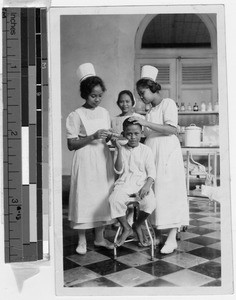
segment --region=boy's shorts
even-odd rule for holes
[[[110,207],[111,211],[111,215],[112,219],[124,216],[126,215],[127,208],[127,204],[131,201],[135,200],[135,198],[130,196],[124,189],[120,188],[119,189],[115,189],[111,194],[109,198]],[[145,196],[141,201],[138,197],[137,199],[139,199],[139,206],[140,210],[150,214],[153,212],[156,207],[156,200],[152,189],[151,188],[147,196]]]

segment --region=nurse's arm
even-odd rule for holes
[[[67,139],[67,145],[69,150],[71,151],[80,149],[87,145],[91,143],[94,139],[93,135],[88,136],[83,138],[73,138]]]
[[[174,134],[177,134],[177,129],[176,127],[169,124],[159,124],[151,122],[148,121],[135,116],[134,116],[130,118],[131,120],[135,121],[145,127],[147,127],[154,131],[156,131],[161,134],[166,136]]]
[[[73,138],[67,139],[67,145],[69,150],[71,151],[80,149],[89,144],[94,140],[100,139],[104,139],[104,140],[108,137],[109,133],[109,131],[105,129],[99,129],[99,130],[94,133],[94,134],[84,137],[77,138]]]
[[[145,121],[145,125],[143,125],[151,129],[152,130],[162,134],[162,135],[169,136],[167,135],[177,134],[177,128],[174,126],[167,124],[158,124],[147,121]]]

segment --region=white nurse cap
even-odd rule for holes
[[[144,78],[150,79],[154,81],[155,83],[156,79],[156,78],[158,74],[158,69],[156,67],[149,65],[145,65],[142,67],[141,74],[141,79]]]
[[[87,78],[88,77],[92,76],[96,76],[95,70],[93,64],[89,63],[83,63],[85,64],[81,64],[78,68],[76,72],[78,78],[80,82]]]

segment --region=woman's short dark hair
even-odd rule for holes
[[[130,98],[132,102],[132,106],[136,105],[135,104],[135,100],[132,92],[128,90],[123,90],[119,93],[118,97],[117,102],[116,102],[119,107],[119,102],[122,95],[127,94]]]
[[[83,80],[80,84],[80,94],[83,99],[87,100],[87,99],[89,95],[92,91],[95,86],[100,85],[103,92],[107,91],[105,85],[103,81],[100,77],[96,76],[91,76]]]
[[[156,82],[154,82],[154,81],[150,79],[143,78],[139,80],[138,80],[136,84],[136,87],[137,91],[138,91],[143,88],[149,88],[153,94],[154,93],[159,92],[161,89],[161,85]]]

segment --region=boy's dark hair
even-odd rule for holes
[[[135,104],[134,96],[133,95],[131,91],[128,90],[124,90],[119,93],[117,102],[116,102],[119,107],[119,102],[122,95],[127,94],[130,98],[132,102],[133,107]]]
[[[136,88],[138,92],[141,88],[149,88],[153,94],[154,93],[159,92],[161,89],[161,85],[156,82],[154,82],[154,81],[150,79],[143,78],[139,80],[138,81],[136,84]]]
[[[128,126],[135,125],[141,126],[140,127],[142,131],[142,126],[139,122],[138,124],[137,121],[133,120],[135,121],[130,121],[130,118],[128,118],[124,120],[123,125],[123,131],[125,131],[126,130]]]
[[[90,93],[91,95],[92,90],[95,86],[100,85],[103,92],[107,91],[105,85],[103,81],[100,77],[96,76],[91,76],[83,80],[80,84],[80,94],[83,99],[87,100],[87,99]]]

